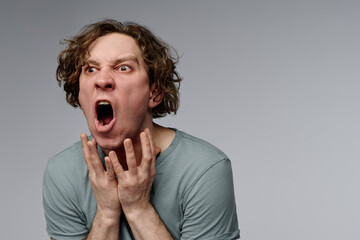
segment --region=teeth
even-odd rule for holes
[[[102,101],[98,102],[98,105],[110,105],[110,103],[106,101]]]

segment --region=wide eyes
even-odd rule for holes
[[[86,72],[88,73],[92,73],[96,71],[96,68],[95,67],[87,66],[85,69]]]
[[[119,67],[115,68],[122,72],[127,72],[131,70],[131,67],[127,65],[120,65],[122,66],[117,66]]]
[[[114,70],[122,72],[127,72],[131,71],[132,68],[130,66],[126,65],[122,65],[114,67]],[[85,68],[85,72],[88,73],[93,73],[97,71],[98,69],[96,67],[88,66],[86,67]]]

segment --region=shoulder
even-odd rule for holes
[[[203,164],[207,166],[210,166],[219,162],[223,160],[228,158],[224,152],[210,143],[204,140],[184,132],[177,130],[177,135],[179,135],[179,140],[177,145],[178,151],[187,156],[191,156],[192,160],[192,164]]]
[[[194,176],[203,177],[204,174],[210,171],[216,171],[224,173],[224,169],[231,168],[231,164],[230,160],[224,152],[210,143],[202,139],[195,137],[192,135],[180,131],[179,133],[182,137],[179,143],[179,148],[182,153],[186,159],[182,160],[187,164],[183,164],[187,167],[187,171],[193,172]],[[223,166],[229,166],[224,168]]]
[[[84,158],[80,141],[73,144],[73,145],[68,148],[55,155],[49,159],[45,170],[44,177],[44,181],[51,181],[60,188],[68,189],[71,188],[76,188],[77,183],[86,182],[88,172]]]
[[[170,176],[166,178],[166,183],[163,187],[167,188],[174,188],[178,192],[176,196],[179,202],[179,207],[181,214],[181,219],[182,235],[184,239],[237,239],[239,233],[237,220],[233,181],[231,163],[226,154],[212,144],[204,140],[184,132],[177,130],[175,138],[170,146],[171,152],[164,161],[164,168],[168,171],[161,170],[160,174],[166,175],[165,172]],[[167,192],[171,192],[171,189],[167,189]]]
[[[79,170],[79,168],[81,168],[85,166],[84,158],[80,141],[78,141],[71,146],[50,158],[48,161],[47,168],[48,170],[57,172],[63,170],[72,171]]]
[[[222,176],[231,173],[231,164],[229,158],[218,148],[206,141],[176,129],[176,135],[168,149],[161,153],[157,160],[157,167],[156,169],[160,176],[168,176],[165,181],[169,181],[179,186],[179,189],[184,193],[189,193],[195,185],[209,173],[216,172],[217,176]]]
[[[57,239],[68,235],[72,232],[82,236],[85,238],[88,231],[87,225],[87,213],[83,211],[89,204],[95,201],[86,201],[86,199],[92,191],[87,177],[88,173],[82,151],[81,143],[77,142],[68,148],[50,158],[44,173],[43,182],[43,203],[45,216],[47,224],[47,230],[49,235]]]

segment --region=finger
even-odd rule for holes
[[[150,144],[152,151],[152,155],[154,159],[153,159],[152,163],[151,168],[155,169],[155,163],[156,157],[159,153],[160,155],[161,149],[159,148],[154,146],[152,135],[150,129],[148,129],[148,128],[144,130],[147,132],[150,143]]]
[[[109,152],[109,158],[111,161],[113,168],[113,170],[118,177],[120,177],[124,171],[119,161],[115,152],[114,151],[110,151],[112,152]]]
[[[82,147],[84,155],[84,158],[89,171],[92,171],[93,170],[92,166],[89,161],[90,151],[88,146],[87,144],[88,140],[89,142],[87,134],[83,133],[80,135]]]
[[[133,171],[137,169],[137,164],[135,155],[132,142],[130,138],[124,140],[124,147],[126,156],[126,160],[127,164],[129,170]]]
[[[89,151],[89,160],[88,158],[89,164],[90,164],[92,169],[95,173],[97,176],[101,176],[105,174],[105,170],[103,165],[100,159],[97,148],[97,144],[95,139],[91,139],[93,140],[87,142],[87,144]]]
[[[161,151],[161,149],[157,147],[154,146],[153,140],[151,132],[149,128],[146,128],[145,131],[147,134],[150,142],[151,152],[152,150],[152,155],[157,156]]]
[[[87,145],[88,139],[88,138],[87,134],[83,133],[81,133],[80,138],[81,138],[81,142],[84,153],[84,154],[87,153],[88,153]]]
[[[105,158],[106,173],[108,174],[106,174],[109,181],[111,181],[115,180],[115,176],[116,176],[115,174],[113,165],[110,158],[107,155]]]
[[[141,144],[142,150],[142,156],[141,167],[144,167],[147,171],[149,170],[153,159],[152,150],[150,145],[150,141],[147,133],[146,132],[142,132],[140,135]]]

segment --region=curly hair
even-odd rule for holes
[[[56,73],[56,78],[60,87],[62,84],[66,94],[66,99],[69,104],[76,108],[80,106],[79,99],[79,77],[83,66],[88,55],[89,46],[98,38],[111,33],[119,33],[127,35],[131,37],[136,41],[148,70],[149,82],[150,86],[155,82],[159,91],[158,98],[162,93],[163,99],[160,104],[153,108],[153,118],[159,118],[171,113],[176,114],[179,104],[179,91],[180,83],[182,79],[175,69],[178,61],[179,57],[175,50],[156,36],[147,28],[138,24],[131,22],[126,22],[122,23],[112,19],[108,19],[85,26],[79,34],[70,39],[64,39],[64,43],[68,46],[58,55],[58,65]]]

